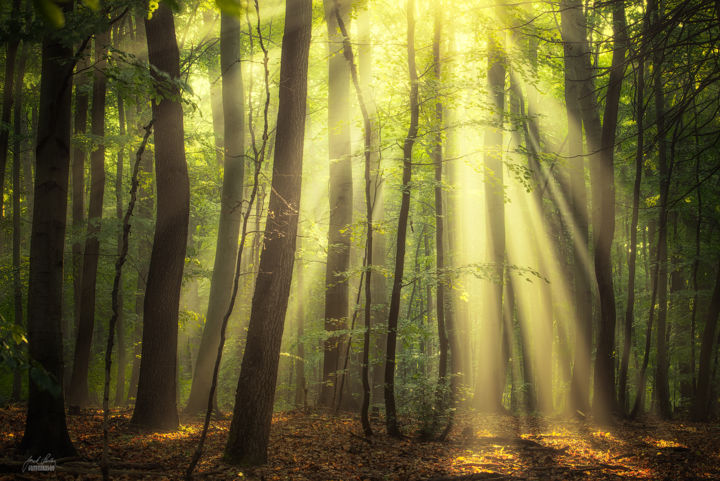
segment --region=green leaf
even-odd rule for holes
[[[91,9],[95,11],[99,10],[99,0],[82,0],[82,4]]]

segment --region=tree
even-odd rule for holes
[[[66,225],[67,194],[70,163],[71,87],[73,64],[73,50],[62,39],[65,29],[52,30],[48,29],[43,37],[40,94],[38,120],[34,206],[31,233],[29,286],[28,295],[28,351],[31,363],[25,432],[19,448],[33,456],[43,456],[49,453],[56,457],[74,456],[75,452],[67,431],[64,401],[62,394],[63,378],[63,361],[61,319],[62,315],[63,259]],[[62,5],[64,13],[72,10],[72,2]]]
[[[707,421],[710,411],[712,382],[711,374],[712,376],[711,360],[718,318],[720,315],[720,264],[718,264],[717,276],[709,308],[706,314],[705,323],[700,354],[698,378],[696,392],[691,415],[692,419],[696,421]]]
[[[10,127],[13,99],[13,83],[15,79],[15,63],[20,40],[19,32],[15,32],[8,37],[11,39],[7,44],[7,48],[5,62],[4,83],[2,105],[0,112],[0,217],[2,217],[4,196],[4,180],[6,168]],[[16,28],[19,23],[20,15],[20,0],[13,0],[10,14]]]
[[[90,154],[90,170],[91,180],[87,230],[82,265],[79,319],[75,346],[73,367],[68,399],[71,410],[87,406],[89,402],[88,383],[88,374],[94,325],[96,293],[96,282],[100,245],[99,238],[105,186],[105,173],[104,166],[105,149],[103,139]],[[104,71],[106,64],[107,45],[109,41],[109,29],[95,36],[95,69],[93,73],[91,120],[91,132],[95,138],[103,138],[105,133],[105,102],[107,87],[107,81]]]
[[[328,337],[324,342],[323,383],[320,398],[320,405],[331,407],[338,396],[336,374],[342,365],[341,352],[345,351],[344,346],[348,341],[346,335],[334,335],[333,331],[347,329],[349,286],[346,278],[350,260],[350,225],[352,221],[353,202],[349,99],[350,69],[343,55],[343,40],[334,11],[336,2],[342,21],[348,24],[351,4],[348,0],[323,0],[328,34],[328,132],[330,173],[329,192],[330,211],[328,237],[328,252],[325,283],[325,327]]]
[[[198,353],[189,400],[185,412],[192,413],[205,409],[212,376],[213,365],[219,341],[221,323],[230,299],[242,211],[244,167],[244,118],[239,19],[230,14],[222,12],[221,17],[220,52],[222,77],[222,105],[224,132],[224,172],[221,200],[221,207],[215,258],[206,321]]]
[[[395,398],[395,375],[397,332],[404,268],[407,232],[410,203],[410,183],[412,176],[412,153],[418,130],[419,113],[418,94],[418,79],[416,67],[414,38],[415,32],[414,0],[407,0],[407,48],[410,89],[409,101],[410,105],[410,122],[403,146],[403,163],[401,204],[398,220],[395,263],[393,283],[388,318],[388,330],[386,350],[385,375],[385,384],[384,388],[386,415],[386,426],[388,434],[398,438],[401,434],[398,425]]]
[[[294,261],[301,186],[306,105],[308,61],[312,24],[312,0],[286,0],[285,26],[282,44],[277,127],[271,191],[264,240],[252,303],[246,345],[241,367],[231,425],[225,452],[225,460],[233,464],[249,465],[264,464],[266,460],[282,336]]]
[[[157,216],[144,302],[142,349],[136,402],[131,423],[152,429],[175,429],[178,425],[176,398],[176,362],[179,301],[186,247],[189,215],[189,184],[184,145],[183,111],[180,101],[180,91],[176,81],[179,77],[179,55],[172,12],[167,4],[161,3],[150,19],[145,20],[149,63],[153,66],[157,97],[153,102],[153,107],[157,198]]]

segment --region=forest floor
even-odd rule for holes
[[[720,425],[649,420],[601,427],[588,422],[557,418],[522,417],[470,414],[460,415],[446,442],[421,442],[414,435],[398,440],[386,436],[380,419],[373,422],[375,436],[369,440],[363,437],[357,416],[348,414],[331,415],[316,411],[292,411],[274,415],[268,465],[256,468],[241,469],[224,464],[221,459],[230,420],[212,421],[203,459],[196,470],[196,479],[299,480],[418,480],[451,481],[489,480],[618,480],[643,479],[666,480],[720,479]],[[167,433],[145,433],[136,431],[129,423],[131,411],[124,410],[112,412],[110,436],[111,479],[180,479],[193,453],[203,423],[199,418],[181,420],[181,429]],[[102,450],[101,410],[88,410],[79,415],[67,416],[70,435],[79,454],[78,458],[59,460],[53,474],[21,473],[23,458],[16,449],[24,430],[24,406],[10,406],[0,410],[0,479],[100,479],[99,464]]]

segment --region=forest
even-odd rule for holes
[[[521,480],[720,479],[720,0],[470,0],[2,0],[0,12],[0,479],[94,479],[421,480],[434,481]]]

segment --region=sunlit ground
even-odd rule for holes
[[[323,413],[294,411],[274,415],[268,465],[252,469],[239,469],[222,463],[221,458],[230,420],[214,421],[211,426],[204,456],[197,473],[205,479],[327,480],[430,480],[475,473],[489,473],[476,479],[523,479],[527,480],[602,479],[718,479],[720,475],[720,426],[649,421],[641,423],[624,423],[610,428],[568,419],[461,414],[447,442],[418,442],[412,434],[412,424],[405,419],[406,439],[396,440],[384,436],[380,418],[373,421],[377,435],[369,440],[363,439],[357,417],[345,414],[333,417]],[[113,412],[110,434],[110,457],[116,468],[114,479],[137,479],[143,476],[171,479],[180,477],[192,454],[201,426],[200,419],[183,419],[180,431],[165,434],[136,432],[129,425],[130,411]],[[83,416],[69,416],[69,430],[81,458],[59,463],[57,473],[60,478],[72,479],[81,473],[84,479],[100,479],[96,464],[101,458],[101,411],[86,411]],[[22,436],[24,410],[18,406],[0,411],[0,450],[8,456]],[[13,466],[3,465],[4,473],[13,473]],[[15,474],[3,474],[0,479],[15,479]]]

